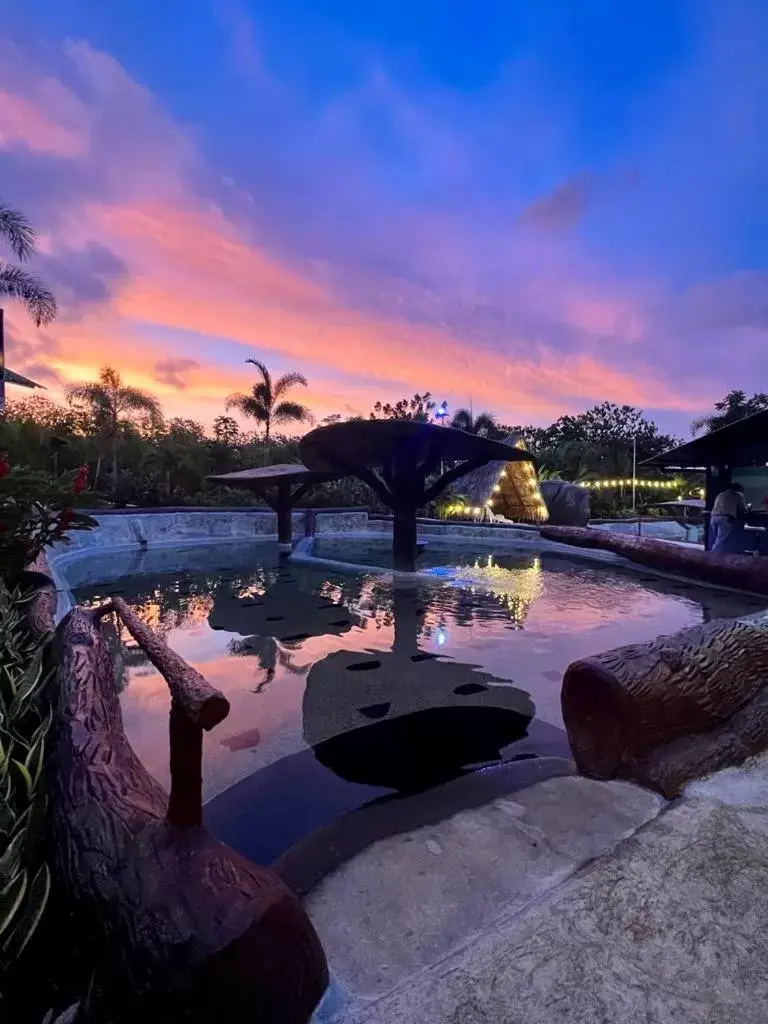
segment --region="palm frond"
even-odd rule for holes
[[[162,419],[162,411],[159,401],[149,393],[139,388],[128,386],[124,386],[119,389],[118,402],[118,407],[129,411],[146,413],[154,420]]]
[[[278,404],[272,412],[272,418],[276,423],[293,422],[311,422],[313,419],[311,412],[307,407],[297,402],[289,401],[285,401]]]
[[[483,411],[476,417],[472,426],[472,432],[478,434],[484,433],[489,434],[496,430],[497,425],[495,417],[491,412]]]
[[[266,418],[265,411],[263,404],[252,395],[238,393],[234,393],[227,398],[225,404],[227,410],[234,409],[245,415],[255,419],[259,422],[264,422]]]
[[[107,409],[110,405],[110,398],[108,393],[102,384],[95,382],[87,382],[75,384],[67,385],[65,389],[65,396],[69,404],[80,402],[91,404],[92,406]]]
[[[251,358],[246,359],[246,364],[252,364],[258,368],[262,376],[264,384],[271,395],[272,393],[272,380],[270,372],[264,363],[257,359]]]
[[[37,251],[37,236],[24,215],[0,202],[0,236],[4,237],[16,257],[23,261],[32,257]]]
[[[19,268],[9,264],[0,262],[0,296],[5,296],[19,300],[23,303],[38,326],[48,324],[55,318],[57,311],[56,301],[53,295],[37,277]]]
[[[303,374],[296,372],[289,372],[280,377],[274,386],[273,395],[274,400],[281,398],[287,391],[296,386],[308,386],[307,381]]]
[[[451,426],[458,430],[469,431],[471,430],[473,420],[469,410],[463,408],[456,411],[451,421]]]

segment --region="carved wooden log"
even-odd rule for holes
[[[768,623],[752,620],[720,620],[647,643],[628,646],[573,663],[566,671],[562,691],[563,718],[577,765],[582,772],[595,777],[636,779],[671,797],[690,779],[736,762],[768,746]]]
[[[98,624],[100,614],[75,608],[59,627],[58,705],[48,760],[56,870],[71,903],[79,941],[94,964],[93,1019],[123,1022],[142,1014],[150,1019],[298,1024],[306,1023],[327,985],[327,966],[318,938],[297,900],[272,871],[257,867],[214,839],[201,827],[178,828],[166,820],[167,795],[142,765],[125,737],[113,674],[113,660]],[[205,679],[192,677],[188,691],[183,677],[173,676],[174,706],[180,716],[188,706],[206,722]],[[161,671],[176,664],[163,643],[141,624],[139,629]]]
[[[590,528],[541,526],[539,534],[546,539],[581,547],[610,551],[637,563],[666,572],[682,575],[719,585],[723,585],[761,594],[768,594],[768,559],[744,555],[729,555],[707,552],[693,545],[689,547],[644,537],[616,534],[609,531]]]

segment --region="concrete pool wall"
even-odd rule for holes
[[[72,589],[83,585],[142,573],[151,559],[152,571],[179,568],[179,551],[209,549],[212,553],[232,545],[269,543],[277,540],[276,515],[270,510],[239,508],[222,510],[214,509],[127,510],[91,513],[98,523],[98,529],[72,532],[68,542],[55,544],[48,552],[48,564],[58,592],[57,623],[72,606]],[[330,511],[317,510],[315,529],[318,534],[344,532],[365,529],[368,517],[364,510]],[[300,510],[292,513],[294,536],[302,536],[305,526],[305,512]]]

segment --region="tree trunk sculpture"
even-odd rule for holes
[[[59,661],[56,706],[48,762],[56,873],[71,906],[76,938],[96,966],[90,1000],[93,1019],[118,1022],[141,1019],[262,1024],[305,1024],[328,983],[326,962],[317,935],[298,901],[274,873],[251,863],[211,837],[202,826],[201,787],[202,731],[218,724],[230,710],[226,699],[152,633],[119,598],[110,606],[89,612],[76,607],[58,628]],[[129,631],[168,680],[171,693],[171,800],[138,760],[125,736],[115,684],[113,660],[98,621],[109,607],[115,607]]]
[[[583,773],[594,777],[633,779],[673,798],[688,781],[742,760],[768,747],[768,617],[755,616],[748,620],[720,620],[647,643],[624,647],[572,663],[565,673],[562,691],[563,718],[577,765]]]

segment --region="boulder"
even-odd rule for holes
[[[587,489],[575,484],[560,480],[540,481],[540,489],[549,513],[549,524],[557,526],[585,526],[590,520],[590,495]]]

